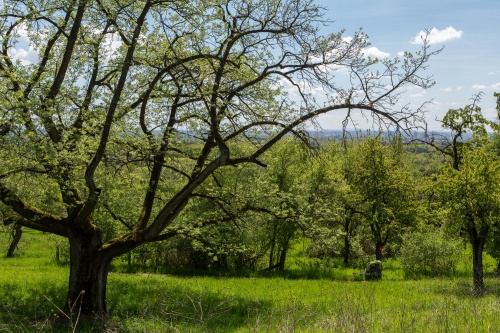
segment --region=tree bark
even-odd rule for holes
[[[289,244],[291,237],[292,236],[289,236],[284,243],[282,247],[279,260],[278,269],[280,271],[284,271],[288,248],[289,248]]]
[[[473,262],[473,281],[474,291],[477,293],[482,293],[484,290],[484,282],[483,257],[482,259],[485,240],[481,237],[477,237],[471,241],[472,248]]]
[[[347,266],[349,261],[351,246],[351,241],[350,241],[352,234],[352,230],[354,227],[354,215],[356,214],[354,210],[349,208],[346,211],[346,216],[344,224],[344,230],[345,234],[344,239],[344,244],[343,261],[345,266]]]
[[[271,236],[270,250],[269,255],[269,263],[268,267],[270,271],[275,265],[274,262],[274,253],[276,245],[276,239],[277,227],[277,223],[278,222],[274,221],[273,230],[273,232]]]
[[[482,259],[485,244],[487,239],[487,236],[489,231],[489,227],[485,224],[476,227],[472,220],[470,221],[467,229],[468,231],[470,243],[472,247],[473,265],[473,284],[474,292],[478,294],[482,293],[484,290],[484,280],[483,258]]]
[[[70,247],[70,272],[67,297],[64,309],[65,313],[69,316],[88,315],[92,316],[105,314],[107,312],[106,297],[106,288],[109,269],[112,257],[103,256],[101,249],[102,242],[101,233],[97,230],[94,234],[88,235],[81,232],[70,231],[69,239]]]
[[[13,228],[12,240],[8,249],[6,257],[8,258],[12,258],[19,242],[21,238],[22,234],[22,227],[20,224],[16,223]]]
[[[346,235],[344,237],[344,245],[343,262],[346,267],[348,264],[349,257],[350,251],[350,242],[349,235],[347,232]]]

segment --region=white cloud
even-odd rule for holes
[[[408,91],[416,90],[420,91],[424,89],[418,86],[409,86],[405,89]]]
[[[26,26],[25,23],[21,23],[21,24],[17,26],[14,30],[14,31],[18,36],[18,40],[20,41],[29,42],[28,31]]]
[[[463,90],[463,87],[461,86],[459,86],[455,88],[451,87],[447,87],[439,90],[446,92],[458,91]],[[475,85],[478,87],[479,90],[481,86],[479,85]]]
[[[423,96],[427,94],[427,91],[422,89],[422,91],[414,94],[410,94],[410,97],[415,98],[423,97]]]
[[[30,41],[26,25],[23,23],[14,28],[15,38],[15,47],[8,48],[8,56],[15,62],[19,61],[23,66],[35,63],[38,61],[38,52],[30,45]]]
[[[384,52],[373,46],[371,46],[362,50],[362,54],[363,53],[365,57],[382,58],[386,58],[390,56],[390,53]],[[346,36],[348,37],[343,37],[342,39],[345,44],[349,44],[353,42],[353,37],[351,36]],[[369,42],[366,35],[359,35],[358,38],[367,42]]]
[[[483,84],[476,84],[472,86],[473,89],[480,90],[500,90],[500,82],[495,83],[488,86]]]
[[[317,86],[312,86],[305,81],[301,80],[297,82],[297,87],[288,80],[281,78],[281,79],[273,83],[273,88],[280,89],[287,94],[291,98],[295,100],[300,100],[301,95],[299,93],[299,87],[302,94],[303,93],[313,95],[323,96],[325,93],[323,87]]]
[[[107,34],[103,40],[103,42],[100,46],[102,53],[106,56],[106,60],[110,60],[116,57],[117,55],[117,51],[119,48],[123,43],[119,35],[117,34]]]
[[[423,41],[426,36],[430,45],[434,44],[443,43],[452,40],[456,39],[460,39],[463,33],[461,30],[457,30],[451,26],[442,30],[436,29],[438,28],[433,28],[428,31],[429,35],[428,36],[426,31],[420,31],[414,38],[411,42],[413,44],[423,44]]]
[[[397,53],[398,58],[399,57],[403,57],[405,53],[404,51],[400,51],[398,52]]]
[[[22,48],[12,49],[14,48],[9,49],[8,54],[12,59],[14,61],[15,61],[19,60],[23,66],[35,63],[38,61],[38,52],[36,51],[30,46],[28,50],[26,50]]]
[[[348,73],[349,71],[347,67],[342,65],[337,64],[322,64],[324,60],[322,57],[318,56],[311,56],[310,60],[311,62],[312,63],[321,64],[323,65],[319,65],[316,69],[323,73],[334,72],[344,73]],[[332,51],[326,54],[325,56],[327,61],[331,61],[331,60],[336,58],[336,54],[341,52],[341,50],[332,50]]]
[[[342,40],[346,43],[351,43],[353,39],[353,38],[352,36],[348,36],[346,37],[342,37]]]
[[[365,57],[384,58],[386,58],[390,56],[390,54],[386,52],[384,52],[373,46],[371,47],[366,48],[362,51]]]

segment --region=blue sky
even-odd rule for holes
[[[430,129],[437,130],[441,125],[434,119],[441,119],[448,109],[462,107],[468,104],[474,95],[482,91],[483,95],[480,105],[485,116],[492,120],[497,119],[493,91],[500,91],[500,0],[423,0],[417,1],[399,0],[317,0],[315,2],[327,8],[326,17],[334,22],[322,30],[325,34],[337,32],[346,28],[345,36],[354,35],[361,27],[368,36],[372,46],[369,53],[373,56],[394,58],[402,51],[417,51],[420,47],[413,42],[423,30],[432,30],[433,49],[438,49],[444,46],[444,51],[430,60],[427,74],[432,75],[437,84],[430,89],[408,89],[401,100],[402,104],[409,104],[415,108],[427,101],[434,101],[428,107],[426,118]],[[32,48],[25,46],[11,50],[11,54],[25,63],[35,63],[39,55]],[[323,129],[339,129],[344,117],[342,113],[323,115],[318,120]],[[371,126],[358,116],[358,128],[365,128]],[[347,74],[338,73],[338,79],[342,82],[342,76]]]
[[[328,8],[327,17],[334,21],[324,32],[336,32],[344,28],[347,35],[353,35],[360,27],[367,34],[373,47],[383,55],[388,53],[391,58],[397,56],[400,51],[417,51],[418,45],[412,43],[421,31],[432,29],[437,42],[431,46],[437,49],[444,46],[442,53],[431,59],[427,73],[434,77],[436,85],[426,91],[420,89],[410,90],[405,94],[403,102],[418,105],[425,100],[434,100],[433,104],[428,107],[427,120],[430,129],[439,129],[440,125],[434,120],[442,118],[448,109],[462,107],[468,104],[472,96],[480,92],[484,93],[480,105],[485,116],[492,120],[497,119],[493,91],[500,92],[500,0],[422,0],[418,1],[400,0],[316,0],[316,3]],[[338,123],[339,118],[333,115],[329,115],[318,120],[322,126],[329,129],[339,128]]]

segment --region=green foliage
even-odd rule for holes
[[[400,250],[399,260],[406,277],[437,276],[450,275],[455,272],[458,262],[460,256],[463,251],[463,245],[461,241],[457,239],[452,239],[437,230],[428,230],[424,231],[409,233],[403,237],[403,243]]]
[[[486,126],[495,124],[488,120],[482,115],[481,108],[473,104],[472,105],[468,105],[463,108],[455,109],[450,109],[442,119],[442,127],[445,129],[451,129],[462,137],[467,133],[472,133],[474,140],[468,142],[473,142],[479,140],[488,138]]]
[[[367,138],[354,147],[352,151],[352,185],[360,199],[355,209],[361,214],[365,225],[371,232],[376,250],[392,241],[396,241],[405,230],[415,226],[417,215],[415,199],[415,182],[402,149],[402,144],[400,136],[396,135],[391,142],[383,142],[380,134],[374,138]],[[377,259],[381,259],[378,252]]]
[[[457,110],[449,110],[443,121],[443,127],[452,129],[452,142],[444,147],[436,147],[442,152],[452,157],[453,161],[452,165],[443,169],[436,187],[445,203],[450,220],[455,222],[462,230],[466,231],[472,249],[474,289],[481,293],[484,288],[483,250],[491,231],[498,229],[500,207],[499,202],[500,194],[499,190],[500,180],[499,174],[500,168],[500,161],[492,148],[491,141],[487,133],[487,125],[498,132],[498,124],[487,120],[482,116],[480,108],[475,105],[480,96],[476,96],[473,104]],[[465,142],[460,141],[464,133],[472,130],[472,139]]]
[[[406,86],[431,87],[435,82],[421,73],[428,59],[441,51],[431,51],[425,38],[421,51],[392,60],[377,61],[363,56],[363,51],[370,43],[361,31],[346,39],[343,31],[323,35],[324,9],[312,1],[223,0],[161,1],[69,1],[61,5],[59,0],[10,0],[0,2],[0,38],[3,42],[0,63],[0,197],[6,212],[14,214],[19,225],[68,238],[70,245],[70,276],[66,308],[85,290],[83,311],[90,315],[106,313],[106,282],[109,264],[113,259],[148,243],[162,241],[177,236],[189,251],[181,252],[182,245],[170,244],[185,258],[198,255],[200,266],[211,266],[210,258],[223,256],[230,250],[254,261],[269,253],[269,266],[284,269],[287,252],[299,230],[308,231],[303,216],[311,207],[311,197],[300,181],[306,160],[299,148],[281,140],[291,133],[305,140],[302,130],[306,124],[325,112],[356,109],[372,113],[376,120],[409,123],[420,119],[420,112],[396,107],[400,92]],[[15,49],[20,43],[38,55],[34,63],[24,63],[15,57]],[[251,170],[254,176],[239,181],[247,163],[263,166],[267,160],[270,166],[267,172]],[[347,70],[353,79],[338,83],[334,72],[339,66]],[[317,102],[312,92],[318,88],[330,97],[324,107]],[[148,248],[153,257],[162,256],[165,244]],[[239,228],[249,231],[242,238],[237,237]],[[298,94],[288,95],[288,85]]]
[[[483,115],[481,109],[477,104],[480,101],[481,93],[473,97],[472,103],[463,108],[455,109],[450,109],[443,118],[442,122],[442,128],[451,131],[450,137],[440,135],[437,144],[434,136],[427,143],[435,148],[444,155],[452,158],[452,167],[458,171],[462,162],[463,157],[468,151],[489,143],[490,138],[488,132],[490,130],[498,131],[500,128],[498,124],[493,121],[486,119]],[[467,139],[466,134],[471,134],[471,140]]]
[[[438,185],[442,195],[450,209],[448,211],[452,219],[468,228],[495,228],[499,221],[498,216],[500,209],[500,159],[486,147],[479,147],[472,151],[467,151],[462,162],[461,170],[456,170],[450,167],[443,169]]]

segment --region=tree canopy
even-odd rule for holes
[[[197,188],[220,168],[247,163],[265,164],[258,158],[288,133],[299,135],[301,126],[326,112],[357,109],[367,112],[377,121],[394,123],[403,128],[412,126],[421,116],[420,109],[395,108],[401,90],[410,85],[428,88],[434,81],[422,73],[430,56],[440,51],[430,51],[427,43],[415,54],[407,53],[400,59],[378,61],[364,57],[363,50],[369,44],[366,35],[360,32],[348,39],[342,32],[322,35],[319,28],[327,22],[322,8],[311,1],[285,0],[194,0],[151,0],[139,1],[75,0],[67,1],[14,0],[2,2],[0,13],[1,56],[0,61],[0,160],[0,199],[9,215],[23,226],[67,237],[70,244],[70,276],[66,306],[83,294],[82,313],[106,312],[106,281],[111,260],[145,243],[167,239],[178,233],[174,223],[190,201],[199,199]],[[130,206],[123,212],[123,204],[112,199],[113,179],[130,167],[142,171],[128,194]],[[115,217],[123,226],[122,233],[110,239],[102,238],[106,218],[102,210]],[[23,43],[38,55],[36,61],[25,63],[15,59],[15,49]],[[322,90],[328,98],[326,105],[318,105],[310,91],[311,87]],[[350,74],[350,83],[342,87],[335,75],[343,70]],[[252,149],[234,149],[241,142],[249,142]],[[287,86],[294,87],[297,97],[287,94]]]

